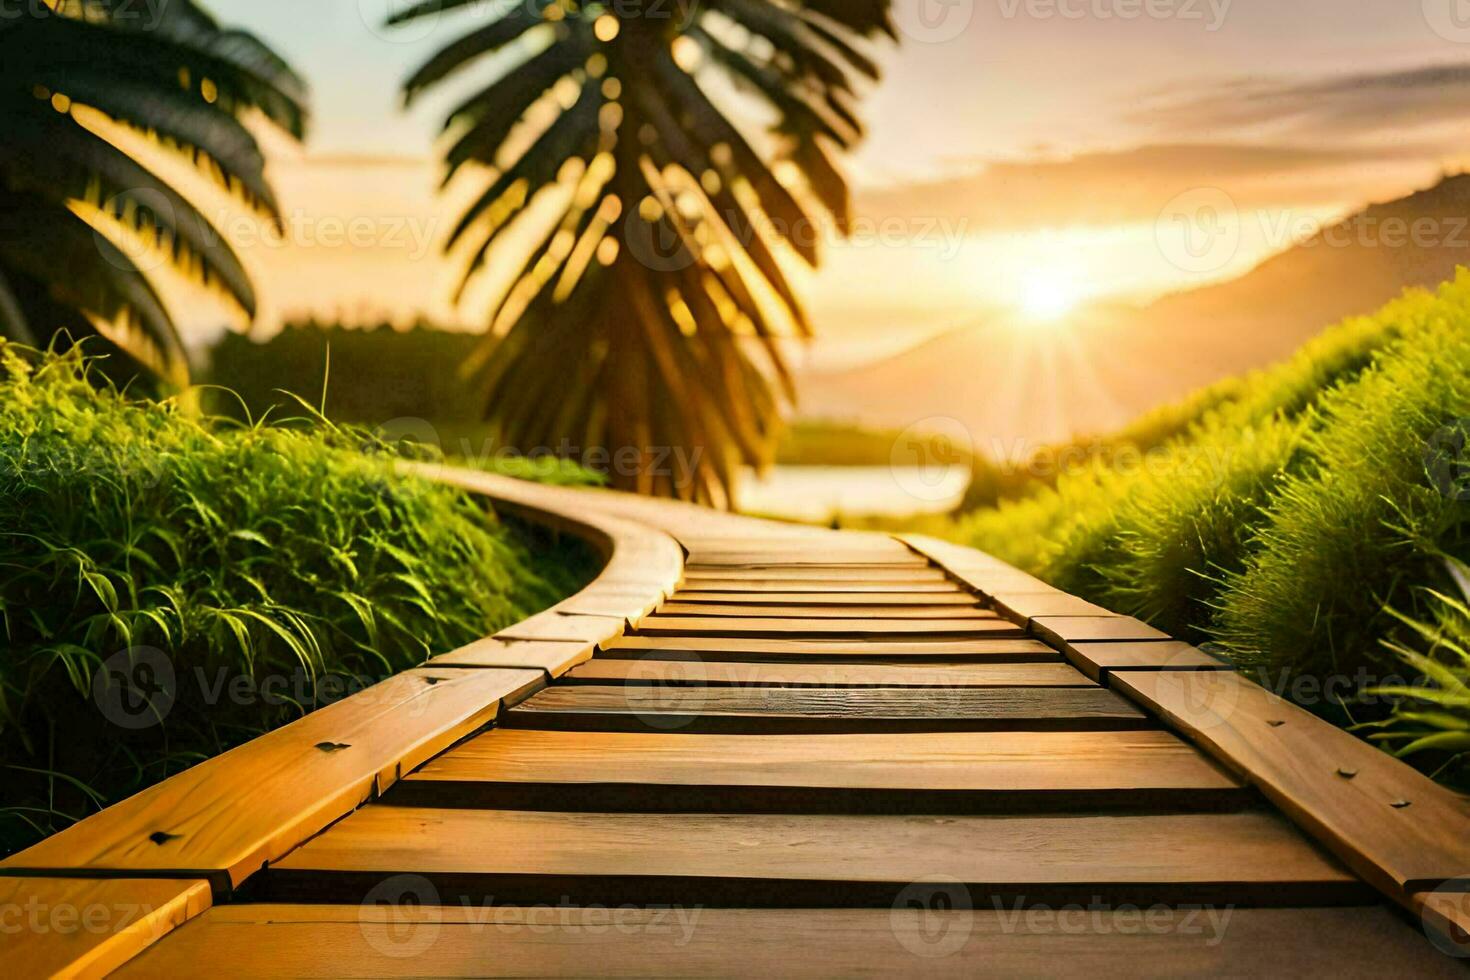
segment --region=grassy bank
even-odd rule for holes
[[[308,418],[252,427],[190,414],[174,404],[136,400],[97,383],[80,356],[49,357],[0,346],[0,604],[7,646],[0,664],[0,756],[7,773],[0,808],[0,846],[7,852],[106,804],[352,690],[503,627],[559,600],[595,572],[594,559],[576,542],[541,539],[537,532],[499,520],[478,499],[392,473],[392,451],[362,433]]]
[[[1343,724],[1354,724],[1448,781],[1470,786],[1464,752],[1470,745],[1470,656],[1462,563],[1470,556],[1470,455],[1470,273],[1433,295],[1412,294],[1376,314],[1333,327],[1283,365],[1211,388],[1106,440],[1058,477],[1034,481],[1018,499],[970,512],[942,531],[1013,562],[1057,585],[1216,649],[1279,691]]]

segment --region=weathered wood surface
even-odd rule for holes
[[[1050,616],[1031,619],[1031,629],[1034,634],[1060,648],[1067,649],[1074,644],[1084,642],[1105,642],[1169,640],[1167,634],[1131,617],[1117,616]]]
[[[785,565],[754,569],[731,567],[705,568],[686,568],[684,579],[686,587],[709,581],[722,582],[740,581],[770,587],[770,583],[776,583],[775,587],[787,590],[784,583],[805,583],[826,586],[844,582],[851,582],[867,586],[899,586],[906,589],[916,584],[951,584],[945,573],[936,568],[907,566],[883,569],[856,567],[809,567]]]
[[[921,594],[974,596],[954,585],[937,572],[931,576],[888,582],[860,578],[822,579],[800,578],[745,578],[687,575],[678,592],[682,595],[705,593],[728,593],[746,597],[767,593],[790,594],[840,594],[844,595],[883,594]]]
[[[45,878],[0,877],[0,962],[8,976],[20,978],[45,977],[99,977],[110,973],[186,922],[204,913],[211,903],[210,888],[204,880]]]
[[[544,670],[553,678],[559,677],[574,667],[590,660],[597,648],[595,643],[583,641],[521,641],[487,638],[455,651],[430,659],[426,667],[503,668]]]
[[[1130,904],[1183,903],[1278,905],[1364,901],[1372,894],[1358,879],[1303,839],[1276,815],[1260,812],[1123,816],[990,816],[970,817],[755,814],[684,814],[655,819],[644,813],[559,813],[373,806],[363,808],[272,867],[269,891],[311,889],[313,878],[328,897],[351,880],[320,882],[322,874],[353,876],[357,882],[376,882],[408,868],[441,884],[439,890],[528,904],[568,897],[572,904],[691,903],[703,894],[711,903],[745,905],[892,904],[907,885],[939,873],[962,884],[980,905],[1065,899]]]
[[[484,806],[620,809],[630,806],[686,809],[691,807],[729,811],[771,807],[810,809],[902,807],[907,812],[1044,808],[1070,806],[1212,809],[1244,805],[1251,797],[1238,782],[1170,733],[1157,731],[944,733],[880,735],[759,736],[679,734],[589,733],[500,729],[468,741],[435,759],[394,788],[399,801],[460,799]]]
[[[671,604],[727,605],[732,604],[803,607],[824,606],[863,607],[848,612],[853,615],[873,615],[873,607],[908,606],[945,606],[978,607],[977,597],[954,588],[946,591],[872,592],[820,592],[738,591],[726,592],[681,590],[669,599]]]
[[[417,670],[406,672],[166,780],[1,862],[0,870],[42,869],[132,873],[193,871],[196,875],[220,873],[235,884],[393,783],[409,771],[494,719],[502,700],[522,696],[545,683],[540,670]]]
[[[1001,687],[1062,688],[1091,686],[1095,683],[1070,665],[1059,663],[1014,664],[919,661],[913,664],[871,663],[765,663],[746,661],[712,662],[699,658],[681,660],[613,659],[601,657],[574,668],[565,678],[570,684],[678,685],[682,684],[745,687],[777,686],[794,687]]]
[[[1470,828],[1470,802],[1348,733],[1335,728],[1235,673],[1215,671],[1163,671],[1113,674],[1112,683],[1161,715],[1221,761],[1250,778],[1282,811],[1308,830],[1364,878],[1407,904],[1415,892],[1470,874],[1470,835],[1452,830]]]
[[[922,638],[898,640],[884,638],[806,639],[800,640],[776,637],[662,636],[624,636],[603,644],[600,657],[647,659],[669,658],[688,659],[692,656],[711,661],[726,659],[748,661],[764,658],[784,662],[903,660],[915,659],[997,663],[1061,662],[1058,651],[1034,639],[985,639],[955,640]]]
[[[1068,649],[1068,657],[1075,666],[1090,678],[1102,682],[1108,674],[1117,671],[1150,670],[1229,670],[1230,666],[1185,642],[1167,641],[1072,643]]]
[[[1146,716],[1130,703],[1103,688],[914,688],[664,687],[613,685],[576,685],[547,689],[508,712],[500,721],[505,727],[568,731],[665,731],[737,733],[745,734],[980,731],[1095,731],[1152,727]]]
[[[1384,907],[1261,909],[1103,909],[1051,909],[937,908],[915,891],[915,906],[892,909],[607,909],[263,904],[216,907],[120,971],[121,979],[205,976],[231,980],[336,980],[340,977],[391,978],[407,974],[450,978],[639,977],[679,978],[740,975],[801,978],[922,976],[958,980],[980,976],[1033,977],[1210,977],[1464,977],[1462,966],[1435,951]]]
[[[730,637],[830,638],[865,637],[892,639],[908,639],[925,636],[991,638],[1020,637],[1025,635],[1019,627],[998,618],[917,620],[852,618],[848,619],[752,618],[654,615],[640,623],[638,634],[652,636],[682,636],[715,635]]]
[[[928,606],[912,604],[857,607],[846,605],[822,606],[816,605],[792,606],[745,603],[730,603],[718,604],[671,601],[661,605],[656,612],[659,617],[678,616],[697,617],[783,619],[883,620],[906,619],[961,621],[970,620],[1000,622],[995,613],[977,606],[947,605]]]

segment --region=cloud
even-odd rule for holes
[[[1404,178],[1419,184],[1433,154],[1428,148],[1410,145],[1386,146],[1375,150],[1311,148],[1295,144],[1203,143],[1150,144],[1119,150],[1085,153],[1062,158],[1039,158],[992,162],[971,173],[944,180],[860,191],[856,203],[860,215],[879,220],[891,217],[963,216],[972,232],[1077,225],[1105,225],[1154,220],[1175,195],[1203,186],[1225,189],[1242,208],[1325,207],[1360,200],[1377,192],[1368,182],[1400,169],[1413,172]]]
[[[1408,69],[1311,77],[1238,77],[1148,92],[1125,109],[1120,120],[1145,136],[1139,145],[1060,156],[1044,155],[974,164],[973,170],[948,179],[860,191],[857,210],[868,217],[963,216],[971,232],[1152,221],[1174,196],[1200,187],[1221,188],[1247,209],[1324,208],[1359,205],[1370,199],[1396,196],[1425,183],[1448,166],[1470,162],[1470,145],[1463,139],[1463,125],[1470,121],[1470,64],[1440,64]]]
[[[1470,64],[1444,64],[1382,72],[1359,73],[1311,78],[1235,78],[1190,92],[1158,92],[1124,118],[1157,131],[1222,134],[1272,131],[1299,139],[1324,137],[1357,140],[1387,132],[1450,122],[1470,117]]]

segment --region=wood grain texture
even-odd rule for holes
[[[912,664],[886,664],[711,662],[700,659],[684,660],[620,659],[596,658],[573,669],[564,679],[569,684],[607,683],[659,685],[686,684],[745,687],[773,686],[820,687],[1090,687],[1094,683],[1070,665],[1058,663],[1018,664],[982,664],[922,661]]]
[[[501,716],[504,727],[568,731],[681,732],[749,734],[976,731],[1088,731],[1151,728],[1145,715],[1125,700],[1102,688],[825,688],[574,685],[547,689]]]
[[[871,569],[930,568],[930,562],[906,549],[864,549],[802,546],[794,548],[769,546],[724,552],[690,551],[685,566],[696,570],[739,568],[765,568],[788,567],[811,568],[866,568]]]
[[[505,640],[540,640],[569,642],[598,643],[621,635],[627,627],[626,619],[614,616],[564,614],[553,608],[497,633],[495,638]]]
[[[495,718],[502,699],[521,697],[544,684],[544,673],[536,670],[418,669],[401,674],[155,785],[1,862],[0,869],[74,869],[87,871],[225,873],[234,884],[393,783],[405,773]]]
[[[1382,907],[1295,909],[1163,909],[1021,914],[984,907],[941,912],[927,908],[831,910],[689,908],[676,910],[303,906],[269,905],[220,906],[158,944],[118,974],[122,979],[203,976],[232,980],[274,980],[400,977],[408,962],[419,976],[458,978],[504,977],[661,978],[752,976],[819,978],[838,976],[901,977],[918,973],[941,980],[968,980],[975,977],[1053,977],[1063,964],[1068,975],[1103,978],[1252,977],[1463,977],[1460,966],[1433,951],[1412,929]]]
[[[1062,648],[1069,644],[1080,642],[1103,642],[1169,640],[1168,635],[1132,617],[1116,616],[1080,617],[1039,617],[1031,620],[1031,631],[1044,640]]]
[[[574,733],[501,729],[481,735],[438,757],[396,787],[400,801],[459,799],[460,804],[539,808],[519,801],[533,800],[568,809],[744,809],[753,807],[900,808],[905,811],[953,812],[955,808],[1023,809],[1056,806],[1176,806],[1192,809],[1239,805],[1249,798],[1240,784],[1172,734],[1156,731],[1073,733],[943,733],[912,735],[737,736],[685,734]]]
[[[1470,873],[1470,802],[1350,734],[1323,721],[1236,674],[1216,671],[1129,672],[1112,674],[1112,686],[1158,714],[1232,769],[1245,774],[1279,807],[1372,884],[1407,905],[1411,894]]]
[[[209,885],[204,880],[25,878],[0,878],[0,961],[10,977],[99,977],[110,973],[192,918],[204,913],[212,903]]]
[[[989,597],[995,610],[1006,619],[1025,625],[1035,617],[1071,617],[1075,616],[1096,617],[1113,615],[1109,610],[1080,598],[1052,590],[1044,592],[1008,592],[992,593]]]
[[[740,591],[726,592],[681,590],[669,599],[670,603],[710,605],[743,604],[751,605],[804,607],[815,606],[883,607],[892,606],[947,606],[978,607],[977,597],[957,589],[943,591],[881,592],[786,592],[768,591],[760,592]]]
[[[730,578],[690,575],[679,588],[680,595],[690,595],[703,593],[728,593],[744,598],[765,593],[790,594],[838,594],[842,595],[887,594],[921,594],[973,596],[940,577],[911,581],[886,582],[851,579],[816,580],[793,578],[784,579]]]
[[[685,567],[685,584],[707,581],[742,581],[760,583],[835,583],[849,581],[871,586],[880,585],[927,583],[949,584],[950,580],[942,570],[934,568],[910,567],[879,569],[856,567],[807,567],[788,565],[777,568]]]
[[[688,659],[693,656],[712,662],[723,660],[790,662],[815,662],[925,659],[961,662],[1014,663],[1061,662],[1061,655],[1051,647],[1034,639],[989,639],[967,640],[928,639],[888,640],[882,638],[816,639],[795,640],[776,637],[685,637],[630,635],[602,644],[600,657],[629,659]]]
[[[431,667],[536,669],[545,671],[553,678],[561,676],[574,667],[591,659],[596,649],[596,644],[580,641],[515,641],[487,638],[450,653],[433,658],[425,665]]]
[[[1116,671],[1149,670],[1230,670],[1230,666],[1187,643],[1172,641],[1074,643],[1068,645],[1067,655],[1069,660],[1091,679],[1102,682],[1109,673]]]
[[[657,615],[726,618],[809,619],[833,619],[848,620],[872,618],[885,619],[974,620],[997,621],[997,615],[976,605],[937,605],[931,606],[911,604],[862,606],[846,605],[821,606],[817,605],[772,605],[753,603],[732,603],[718,604],[669,601],[658,607]]]
[[[380,880],[407,871],[439,880],[441,890],[520,904],[568,898],[572,904],[664,903],[706,894],[711,904],[801,905],[815,895],[839,905],[891,904],[906,885],[938,874],[960,882],[982,906],[1039,895],[1085,904],[1098,896],[1141,904],[1196,901],[1223,904],[1278,904],[1362,900],[1370,893],[1357,879],[1274,814],[1260,812],[1123,816],[995,816],[680,814],[657,820],[637,813],[561,813],[410,808],[372,805],[353,814],[273,866],[267,888],[272,894],[312,887],[311,878],[327,872]]]
[[[663,593],[652,589],[621,586],[615,583],[604,585],[596,584],[557,605],[556,610],[563,614],[614,617],[634,623],[651,612],[663,601]]]
[[[674,616],[655,615],[641,622],[637,634],[654,636],[715,634],[736,637],[745,637],[834,638],[867,636],[897,639],[921,636],[1023,637],[1024,631],[1012,624],[996,618],[967,620],[961,619],[917,620],[885,619],[853,619],[831,620],[784,618],[779,619],[761,618]]]

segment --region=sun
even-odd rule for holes
[[[1078,282],[1067,274],[1048,270],[1036,270],[1024,274],[1020,279],[1017,300],[1018,309],[1030,320],[1039,323],[1053,323],[1073,312],[1082,302],[1083,294]]]

